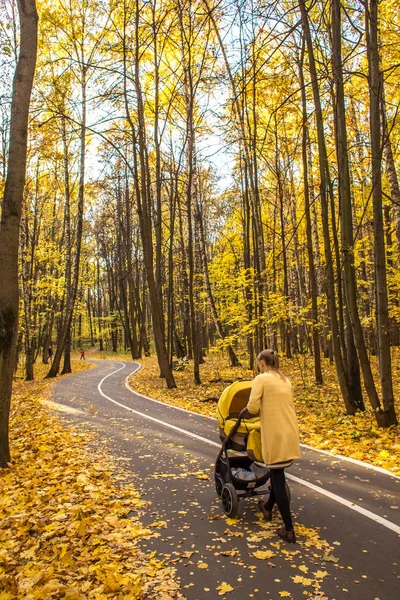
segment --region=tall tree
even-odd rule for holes
[[[64,58],[68,63],[71,70],[76,73],[80,89],[79,144],[79,173],[76,232],[75,243],[75,254],[73,264],[68,256],[66,262],[66,286],[65,305],[62,323],[57,342],[57,347],[51,367],[47,376],[55,377],[58,373],[63,352],[64,358],[63,373],[71,373],[70,350],[71,325],[78,291],[82,244],[86,172],[87,118],[87,98],[88,80],[91,73],[99,43],[105,30],[93,33],[97,26],[95,22],[96,6],[85,5],[81,8],[70,3],[64,7],[63,18],[56,14],[55,18],[66,54]],[[62,127],[64,137],[65,131],[65,122]],[[66,221],[66,227],[69,231],[69,221]],[[64,115],[60,116],[64,121]]]
[[[302,126],[302,157],[304,188],[304,193],[306,224],[307,247],[312,308],[312,332],[314,356],[315,379],[317,384],[323,384],[323,379],[321,363],[319,336],[318,301],[318,297],[317,282],[315,270],[313,241],[312,232],[312,221],[310,207],[310,193],[308,159],[307,154],[308,132],[308,120],[306,90],[303,70],[305,49],[303,40],[301,52],[301,58],[298,63],[301,92],[303,121]]]
[[[349,392],[340,339],[340,333],[336,302],[333,263],[329,225],[328,186],[328,162],[323,121],[320,93],[314,54],[314,50],[309,21],[305,0],[299,0],[303,32],[306,42],[315,111],[318,146],[318,153],[320,180],[320,196],[326,264],[326,286],[330,324],[332,332],[332,340],[336,369],[340,387],[348,414],[354,414],[357,409]]]
[[[378,0],[366,0],[366,31],[369,85],[371,153],[372,157],[372,192],[374,224],[374,265],[376,292],[376,315],[379,365],[384,409],[384,417],[387,425],[396,424],[397,420],[395,412],[392,377],[387,288],[386,258],[384,232],[382,196],[382,176],[381,172],[382,152],[381,118],[382,94],[379,51],[378,46]]]
[[[364,378],[364,382],[369,399],[376,415],[377,421],[382,425],[382,416],[379,398],[375,386],[361,324],[357,302],[357,286],[354,262],[354,250],[353,217],[347,136],[347,132],[341,43],[341,13],[340,0],[332,0],[332,56],[336,103],[335,110],[337,146],[338,169],[341,224],[341,235],[345,290],[348,310],[356,348]],[[347,363],[350,369],[350,356]],[[363,408],[363,403],[358,407]]]
[[[11,114],[10,136],[7,173],[3,199],[0,229],[0,467],[6,467],[10,460],[9,437],[9,415],[13,372],[15,366],[19,300],[18,279],[18,262],[19,230],[25,181],[29,110],[37,53],[37,28],[38,18],[35,0],[18,0],[18,8],[20,24],[20,43],[18,60],[14,77]]]

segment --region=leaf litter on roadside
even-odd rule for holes
[[[154,553],[144,552],[140,546],[141,541],[158,535],[157,529],[165,527],[162,522],[154,522],[151,527],[144,527],[139,520],[138,512],[144,505],[132,484],[127,482],[129,475],[121,471],[118,462],[100,450],[97,437],[91,432],[74,427],[64,426],[42,401],[48,396],[49,382],[16,383],[13,399],[10,428],[11,438],[12,463],[9,469],[0,471],[0,596],[2,600],[21,598],[28,600],[54,598],[74,600],[115,598],[129,600],[136,600],[144,597],[165,600],[181,597],[174,567],[166,566]]]

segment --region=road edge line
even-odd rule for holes
[[[330,451],[317,448],[307,444],[302,443],[299,445],[303,448],[313,451],[335,458],[349,462],[394,478],[400,480],[400,476],[397,475],[388,470],[373,464],[339,454],[335,454]],[[126,376],[125,381],[125,387],[131,392],[143,398],[159,404],[162,404],[187,413],[203,417],[207,419],[215,420],[215,418],[204,414],[189,410],[179,406],[152,398],[140,393],[132,388],[128,380],[131,376],[138,372],[144,366],[140,363],[134,363],[140,367]]]
[[[204,415],[200,413],[166,402],[162,401],[152,398],[140,393],[133,389],[129,383],[129,378],[140,370],[144,366],[139,363],[134,363],[139,365],[139,368],[126,376],[125,381],[125,386],[130,392],[135,394],[147,400],[173,408],[193,415],[203,417],[207,419],[214,420],[216,419],[208,415]]]
[[[320,493],[337,502],[363,515],[377,523],[386,527],[396,533],[400,536],[400,526],[370,511],[327,490],[309,482],[305,484],[303,480],[289,473],[286,473],[286,477],[302,485],[305,485],[318,493]]]
[[[309,488],[318,493],[326,496],[333,500],[362,515],[396,533],[400,536],[400,527],[384,518],[356,504],[344,499],[337,495],[321,487],[287,473],[287,477],[291,480],[299,484]],[[189,431],[165,422],[144,413],[138,411],[121,403],[106,395],[101,388],[102,383],[109,377],[123,369],[126,365],[122,367],[104,377],[99,383],[97,388],[101,396],[102,396],[116,405],[144,418],[157,423],[194,439],[197,439],[216,447],[220,448],[221,444],[208,439]]]

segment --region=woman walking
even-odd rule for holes
[[[291,516],[289,499],[286,490],[285,467],[290,466],[292,460],[300,457],[299,430],[293,400],[293,392],[291,382],[279,369],[279,358],[275,350],[264,350],[257,356],[257,363],[261,373],[254,379],[247,409],[253,415],[260,413],[262,453],[264,462],[268,465],[271,473],[271,492],[267,502],[260,501],[258,505],[267,520],[272,521],[272,510],[276,502],[285,526],[277,530],[277,534],[283,539],[290,543],[295,543],[296,539]]]

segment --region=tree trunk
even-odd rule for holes
[[[68,305],[71,295],[72,259],[71,255],[72,251],[71,232],[70,197],[69,162],[67,137],[66,128],[66,120],[63,116],[62,122],[63,157],[64,161],[64,198],[65,200],[64,215],[65,249],[65,281],[66,289],[65,291],[66,303],[64,304]],[[71,327],[69,327],[65,340],[63,349],[64,351],[64,361],[62,374],[67,374],[72,372],[70,355],[71,345]]]
[[[104,348],[103,342],[103,338],[102,315],[102,298],[100,284],[100,263],[97,259],[97,307],[98,313],[99,335],[99,351],[102,352]]]
[[[151,215],[151,196],[148,157],[146,143],[146,136],[145,117],[140,79],[140,56],[141,52],[139,39],[140,19],[140,12],[139,1],[136,0],[135,11],[135,62],[134,66],[135,76],[135,87],[137,102],[138,135],[136,135],[135,126],[131,118],[126,86],[126,22],[124,27],[123,38],[124,62],[124,94],[126,110],[126,116],[131,129],[133,149],[134,179],[140,230],[144,256],[144,263],[151,308],[155,343],[161,376],[165,377],[168,389],[177,387],[169,364],[169,360],[165,342],[164,324],[162,308],[162,299],[158,294],[154,275],[153,252],[153,241]],[[138,160],[137,149],[139,149],[139,162]]]
[[[248,195],[247,177],[245,164],[242,160],[240,161],[242,173],[241,175],[242,189],[243,229],[243,260],[245,271],[245,289],[244,291],[246,300],[247,320],[248,325],[252,324],[254,311],[252,290],[251,285],[251,263],[250,240],[250,205]],[[255,363],[254,340],[254,332],[250,331],[247,336],[247,345],[249,357],[249,369],[253,371]]]
[[[27,246],[29,238],[27,215],[21,217],[22,222],[20,239],[21,237],[21,261],[22,265],[21,280],[22,285],[21,288],[24,311],[24,319],[25,329],[24,333],[25,347],[25,377],[26,381],[32,381],[34,378],[34,368],[33,370],[34,359],[33,344],[31,326],[31,280],[29,264],[27,257]]]
[[[75,303],[78,289],[83,228],[84,193],[85,189],[85,166],[86,144],[86,120],[87,98],[86,99],[87,85],[86,76],[87,68],[83,55],[81,58],[81,82],[82,104],[82,111],[80,131],[80,165],[77,215],[77,224],[75,248],[75,255],[73,273],[71,273],[71,281],[70,292],[67,296],[64,317],[53,362],[47,377],[48,378],[56,377],[58,373],[63,351],[66,345],[66,340],[70,330]],[[70,363],[70,359],[66,358],[66,369]],[[65,175],[68,176],[68,169]]]
[[[278,188],[279,210],[280,226],[282,245],[283,273],[283,294],[285,303],[286,315],[281,321],[282,333],[282,343],[284,344],[287,358],[292,358],[291,345],[291,333],[290,320],[288,314],[289,310],[289,293],[288,270],[287,258],[286,237],[286,226],[284,212],[284,193],[279,155],[278,136],[276,118],[275,120],[275,175],[277,179]]]
[[[188,267],[184,237],[183,220],[183,213],[179,193],[177,197],[178,206],[179,228],[180,242],[181,250],[182,272],[183,302],[183,317],[184,339],[188,357],[189,359],[193,358],[193,353],[191,336],[190,321],[189,289],[188,272]]]
[[[67,335],[65,339],[64,354],[64,361],[63,365],[62,374],[67,374],[72,372],[71,363],[71,327],[70,327],[67,333]]]
[[[13,373],[15,364],[18,321],[19,298],[18,283],[18,260],[19,230],[25,181],[29,108],[36,61],[37,45],[37,26],[38,18],[35,0],[18,0],[18,7],[21,33],[19,55],[14,78],[12,98],[10,135],[7,174],[3,199],[0,230],[0,467],[6,468],[10,460],[9,437],[9,415]]]
[[[343,79],[341,45],[341,19],[340,0],[332,0],[332,48],[333,70],[336,93],[335,114],[339,184],[341,227],[341,239],[345,289],[347,303],[346,312],[354,336],[350,333],[350,328],[346,325],[348,358],[347,363],[348,380],[353,399],[359,409],[365,410],[360,385],[359,367],[354,359],[354,349],[356,349],[362,370],[367,393],[377,419],[379,421],[380,405],[379,399],[375,386],[359,315],[357,300],[357,287],[354,260],[353,214],[352,208],[346,122]]]
[[[372,185],[374,240],[374,264],[375,270],[377,334],[379,365],[383,399],[385,423],[379,423],[387,426],[397,423],[394,402],[392,379],[387,290],[386,263],[384,234],[382,196],[381,163],[382,158],[381,119],[381,108],[382,96],[379,52],[378,47],[378,0],[366,0],[366,27],[367,53],[369,72],[370,125],[372,165]]]
[[[135,310],[135,287],[133,274],[132,255],[132,235],[131,212],[131,206],[129,188],[129,182],[127,169],[125,169],[125,220],[126,224],[125,239],[125,250],[127,270],[127,276],[128,294],[129,302],[127,308],[127,317],[129,320],[130,342],[130,351],[133,360],[140,358],[138,341],[137,336],[137,322]],[[161,295],[161,287],[159,292]]]
[[[302,134],[302,151],[303,171],[304,193],[306,224],[307,248],[308,255],[309,273],[312,307],[312,333],[314,357],[314,364],[315,380],[317,384],[322,385],[323,381],[321,362],[319,336],[318,303],[318,292],[314,261],[314,253],[312,233],[312,225],[310,209],[309,175],[308,170],[307,144],[308,138],[307,133],[308,123],[306,92],[303,69],[304,59],[304,44],[303,44],[299,69],[303,115]]]
[[[89,323],[90,343],[91,347],[94,347],[94,335],[93,324],[94,314],[92,319],[92,306],[90,290],[89,288],[87,291],[87,310]]]
[[[195,214],[195,218],[197,221],[199,231],[200,245],[204,278],[206,287],[207,295],[213,318],[219,336],[223,341],[226,336],[223,326],[219,317],[217,309],[211,287],[208,265],[208,261],[206,244],[202,211],[200,204],[200,200],[196,201]],[[229,343],[226,347],[230,360],[231,367],[239,366],[241,365],[232,347]]]
[[[159,124],[160,100],[159,102],[160,86],[160,59],[158,51],[158,25],[156,21],[156,1],[152,6],[152,27],[153,41],[154,63],[154,88],[155,92],[154,103],[154,138],[155,160],[155,198],[156,196],[154,223],[155,237],[155,279],[158,296],[162,298],[162,217],[161,194],[162,187],[161,174],[161,156],[160,147]]]
[[[197,285],[196,281],[198,256],[196,252],[195,227],[192,216],[193,210],[192,199],[197,202],[197,178],[195,154],[196,150],[195,143],[194,118],[194,87],[192,67],[192,48],[191,44],[192,30],[192,17],[189,10],[187,19],[185,19],[184,9],[179,4],[180,33],[181,39],[183,70],[184,74],[183,83],[183,91],[185,100],[186,120],[186,173],[185,194],[188,234],[187,238],[188,268],[188,288],[190,312],[190,324],[191,342],[193,353],[193,369],[194,381],[198,386],[201,382],[199,365],[202,359],[201,340],[196,302],[197,294]]]
[[[299,0],[303,31],[306,41],[316,118],[317,134],[319,154],[320,190],[323,229],[326,265],[326,287],[330,322],[332,333],[332,342],[337,374],[342,395],[348,414],[354,414],[356,410],[347,386],[345,368],[343,360],[339,326],[337,315],[334,281],[333,260],[329,227],[329,221],[327,165],[327,155],[325,142],[323,122],[317,72],[315,62],[314,53],[305,0]]]
[[[382,106],[381,104],[382,120],[383,146],[383,152],[387,176],[389,183],[391,198],[393,205],[393,211],[395,223],[397,254],[398,261],[400,261],[400,188],[393,153],[390,135],[388,127],[384,91],[384,81],[382,76],[381,84],[382,88]]]

